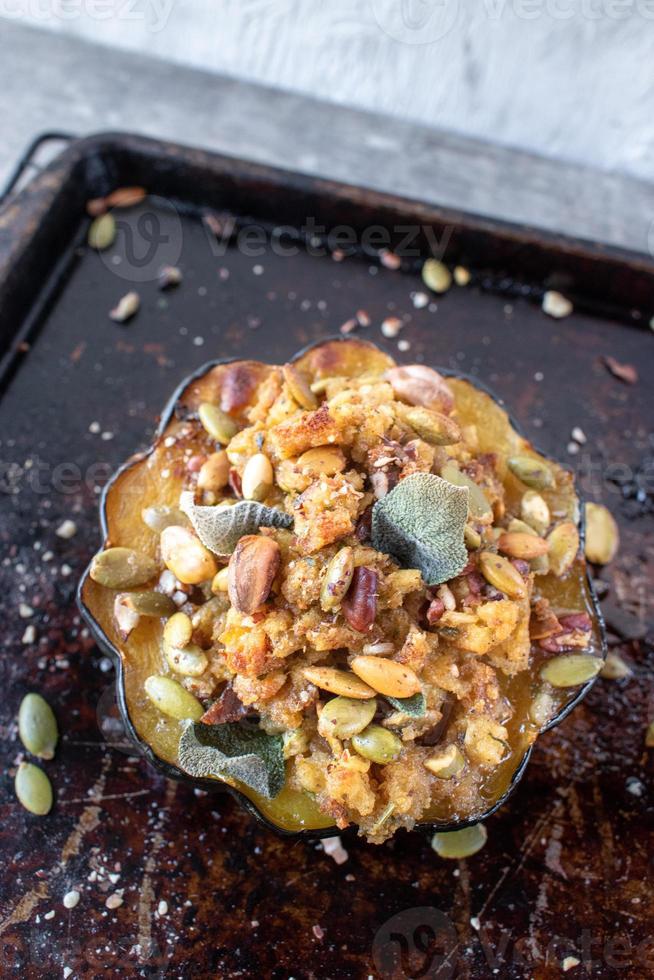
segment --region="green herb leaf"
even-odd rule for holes
[[[418,692],[410,697],[404,698],[386,697],[387,701],[397,710],[411,717],[418,718],[424,717],[426,710],[426,700],[423,692]]]
[[[283,739],[281,735],[272,735],[246,722],[209,725],[190,722],[181,736],[178,753],[180,767],[189,774],[196,777],[219,777],[238,780],[268,799],[274,798],[282,790],[285,779],[285,770],[283,752]]]
[[[427,585],[435,585],[447,581],[460,573],[469,559],[464,539],[464,529],[467,520],[469,489],[457,487],[433,474],[415,473],[400,481],[392,491],[374,504],[372,518],[372,542],[374,549],[391,555],[402,567],[419,568]]]
[[[231,506],[207,506],[194,504],[193,491],[184,491],[180,497],[180,509],[189,519],[201,542],[210,550],[221,557],[231,554],[242,536],[257,533],[261,526],[284,528],[290,527],[293,522],[292,516],[281,510],[268,507],[255,501],[241,501]]]

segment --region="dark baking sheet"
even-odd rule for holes
[[[583,961],[570,975],[641,977],[654,974],[651,895],[652,825],[651,758],[644,746],[644,729],[654,714],[651,638],[654,336],[647,330],[654,279],[651,260],[439,211],[416,204],[131,137],[111,136],[77,143],[0,212],[0,329],[7,349],[0,413],[3,629],[1,728],[3,751],[0,906],[0,951],[3,974],[96,976],[247,977],[555,977],[568,954]],[[186,785],[166,782],[125,747],[112,713],[112,672],[83,629],[74,604],[74,586],[98,540],[97,494],[109,471],[150,439],[158,412],[180,378],[213,356],[248,356],[277,361],[334,330],[363,308],[373,322],[358,330],[406,361],[422,360],[473,373],[496,389],[543,450],[565,459],[572,426],[581,426],[589,441],[570,460],[587,495],[610,504],[621,524],[624,543],[618,561],[603,573],[611,642],[634,667],[631,679],[598,682],[584,704],[538,743],[523,781],[510,803],[488,821],[489,844],[467,862],[440,862],[424,834],[402,835],[378,849],[347,835],[348,862],[338,867],[317,843],[287,841],[259,826],[225,795],[200,796]],[[260,256],[231,247],[221,256],[198,217],[197,208],[231,211],[256,223],[299,226],[309,216],[326,225],[415,224],[452,232],[446,257],[465,260],[475,272],[473,287],[452,290],[423,309],[415,308],[410,293],[421,290],[418,257],[406,257],[406,271],[390,271],[362,253],[340,263],[302,251],[286,258],[266,244]],[[84,201],[118,185],[137,183],[160,195],[129,215],[135,248],[150,236],[138,213],[171,232],[185,280],[178,290],[162,294],[148,277],[168,252],[128,265],[80,248],[85,232]],[[19,752],[14,720],[21,697],[29,689],[42,691],[56,708],[63,737],[55,760],[46,766],[58,794],[48,819],[31,818],[13,801],[11,767]],[[545,317],[537,304],[546,282],[565,282],[579,312],[560,322]],[[106,315],[138,275],[142,308],[132,323],[117,326]],[[606,354],[638,367],[639,383],[625,385],[606,372]],[[397,340],[384,340],[378,326],[390,314],[407,318]],[[59,538],[55,531],[66,517],[79,527],[72,539]],[[79,906],[66,911],[61,898],[73,887],[81,893]],[[123,905],[107,910],[105,899],[122,888]]]

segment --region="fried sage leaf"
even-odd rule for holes
[[[468,511],[468,488],[456,486],[433,474],[416,473],[403,480],[389,493],[374,504],[372,519],[372,545],[379,551],[390,554],[402,567],[419,568],[427,585],[440,584],[458,575],[466,565],[468,557],[464,539],[464,532]]]
[[[397,710],[408,716],[415,718],[419,718],[424,717],[426,710],[426,702],[424,694],[421,691],[409,697],[405,698],[398,698],[387,696],[388,702]]]
[[[180,740],[178,753],[180,767],[194,777],[219,777],[238,780],[268,799],[276,797],[284,786],[285,772],[283,752],[283,739],[281,735],[270,735],[257,727],[246,722],[213,725],[189,723]]]
[[[180,497],[180,508],[189,519],[202,544],[218,556],[226,556],[232,553],[241,537],[257,533],[260,527],[289,528],[293,522],[292,517],[281,510],[269,507],[254,501],[241,501],[231,506],[213,506],[195,505],[192,491],[184,491]]]

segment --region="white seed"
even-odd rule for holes
[[[55,533],[59,537],[63,539],[70,539],[77,533],[77,526],[75,522],[69,519],[66,519],[60,524]]]
[[[470,271],[464,266],[457,265],[454,269],[453,274],[455,283],[460,286],[465,286],[469,284],[471,277]]]
[[[573,311],[573,304],[558,291],[550,290],[545,292],[542,302],[542,310],[548,315],[554,318],[563,318],[569,316]]]
[[[112,910],[116,909],[122,905],[124,900],[120,893],[116,892],[108,896],[105,902],[105,908]]]
[[[63,904],[66,909],[73,909],[79,903],[80,899],[80,894],[77,890],[73,889],[65,894],[63,897]]]
[[[571,434],[572,439],[581,445],[586,444],[587,438],[583,430],[579,427],[573,427]]]
[[[403,326],[403,323],[401,319],[397,317],[388,317],[381,323],[381,331],[383,335],[388,338],[393,338],[398,335]]]
[[[140,299],[139,294],[135,291],[130,291],[122,297],[114,308],[110,311],[109,315],[112,320],[116,322],[125,322],[134,316],[140,307]]]
[[[445,583],[438,588],[437,593],[438,598],[443,602],[446,610],[451,612],[456,610],[456,599],[450,588]]]
[[[36,640],[37,636],[36,629],[34,625],[30,624],[26,628],[22,636],[21,642],[26,645],[33,644]]]
[[[362,649],[362,653],[365,655],[376,656],[384,656],[393,655],[395,648],[393,644],[389,642],[377,642],[379,643],[365,644]]]

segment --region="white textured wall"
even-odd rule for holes
[[[566,159],[654,178],[654,0],[299,0],[0,0],[0,14],[52,29],[273,85]]]

